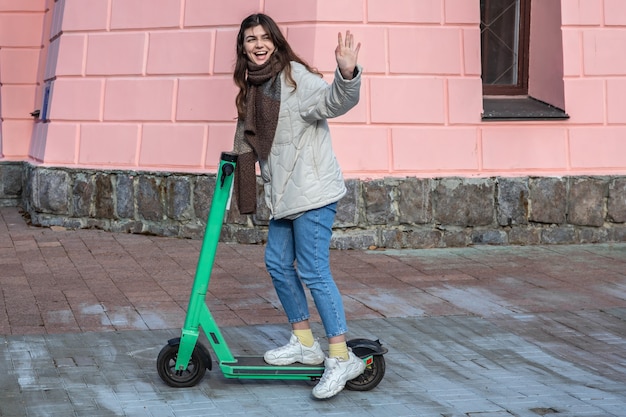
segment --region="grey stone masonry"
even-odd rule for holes
[[[568,177],[522,177],[462,178],[458,177],[423,179],[413,177],[366,180],[350,179],[346,181],[348,193],[338,204],[332,246],[339,249],[378,247],[399,248],[459,247],[482,244],[501,245],[567,244],[626,241],[626,176],[572,176]],[[110,171],[43,167],[22,163],[0,163],[0,204],[21,206],[32,224],[40,226],[60,226],[68,228],[94,228],[119,232],[138,233],[198,239],[203,235],[216,179],[215,174],[193,174],[162,172]],[[266,241],[270,213],[264,201],[261,183],[258,178],[258,210],[254,216],[240,215],[234,201],[226,217],[221,237],[222,241],[254,244]]]
[[[5,207],[9,207],[16,206],[21,199],[22,195],[22,189],[24,180],[23,177],[23,163],[19,162],[4,162],[0,164],[0,206]]]

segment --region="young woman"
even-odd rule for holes
[[[358,103],[362,69],[356,64],[361,43],[355,45],[353,36],[348,30],[344,39],[339,32],[335,53],[337,67],[332,84],[326,83],[319,73],[295,54],[275,22],[265,14],[253,14],[242,21],[237,39],[237,57],[233,80],[239,88],[236,102],[238,117],[234,148],[238,156],[235,189],[239,209],[242,214],[254,213],[256,206],[256,186],[255,163],[259,162],[266,202],[271,214],[265,257],[266,266],[293,331],[288,345],[265,352],[264,359],[268,364],[285,365],[297,362],[308,364],[325,364],[325,372],[313,391],[315,398],[330,398],[342,390],[347,382],[364,372],[364,363],[347,348],[345,335],[347,327],[342,299],[330,271],[329,249],[337,202],[347,193],[343,177],[332,148],[327,119],[344,114]],[[327,359],[312,333],[309,321],[310,316],[303,284],[309,289],[321,318],[329,343],[329,354]]]

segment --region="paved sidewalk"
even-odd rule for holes
[[[158,377],[155,366],[157,354],[168,338],[180,335],[201,241],[94,231],[28,227],[16,208],[0,208],[0,416],[325,416],[549,417],[580,416],[626,416],[626,244],[516,247],[477,246],[470,248],[417,250],[332,251],[332,269],[343,294],[352,337],[379,338],[388,349],[386,377],[376,389],[368,392],[345,391],[329,401],[316,401],[310,396],[311,384],[302,382],[226,380],[214,367],[196,387],[181,389],[168,388]],[[256,354],[285,342],[289,330],[263,263],[263,246],[220,244],[207,301],[235,354]],[[315,316],[315,333],[324,334]]]

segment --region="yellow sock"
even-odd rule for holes
[[[333,343],[329,344],[329,357],[335,357],[344,360],[349,360],[348,349],[346,342],[342,342],[340,343]]]
[[[312,347],[315,341],[314,338],[313,334],[311,329],[308,329],[304,330],[294,330],[293,332],[303,346],[310,347]]]

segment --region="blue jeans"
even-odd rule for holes
[[[295,323],[308,320],[310,315],[303,284],[309,289],[321,318],[327,337],[339,336],[347,332],[345,313],[341,296],[330,271],[329,249],[337,202],[326,206],[306,212],[294,220],[270,220],[265,257],[266,267],[271,277],[275,288],[290,323]]]

